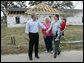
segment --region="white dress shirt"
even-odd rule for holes
[[[33,19],[30,19],[28,22],[27,20],[25,32],[27,34],[29,34],[29,32],[33,33],[37,33],[39,28],[39,27],[45,29],[47,28],[41,23],[41,22],[37,20],[33,21]]]

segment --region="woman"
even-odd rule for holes
[[[63,22],[59,20],[59,14],[58,16],[57,14],[53,16],[55,21],[52,21],[51,24],[50,28],[45,32],[48,33],[49,33],[52,28],[52,33],[53,35],[55,48],[54,57],[54,58],[58,57],[56,56],[59,55],[61,51],[60,48],[59,44],[60,45],[60,27],[62,23]],[[55,40],[58,39],[59,39],[59,40]]]
[[[53,53],[52,42],[53,38],[52,35],[52,31],[51,29],[47,35],[46,31],[50,26],[51,24],[49,18],[46,18],[45,21],[46,22],[42,24],[46,27],[46,30],[42,29],[41,30],[43,34],[45,44],[46,48],[46,52],[52,51],[50,52]]]

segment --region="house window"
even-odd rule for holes
[[[20,17],[16,17],[16,24],[20,24]]]

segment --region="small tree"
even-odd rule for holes
[[[23,8],[26,8],[27,7],[25,3],[27,2],[25,1],[1,1],[1,10],[3,13],[5,20],[5,21],[7,24],[6,20],[7,8],[21,8],[19,7]],[[16,4],[15,5],[15,3],[16,3]]]
[[[30,1],[29,3],[30,7],[36,5],[40,3],[44,3],[49,5],[54,8],[59,9],[68,9],[73,8],[73,4],[72,1]]]

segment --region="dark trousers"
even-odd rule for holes
[[[64,36],[64,31],[63,31],[61,36]]]
[[[55,48],[55,52],[54,55],[55,55],[62,50],[60,50],[60,46],[59,46],[60,44],[60,36],[58,41],[55,41],[56,37],[57,39],[57,33],[56,31],[56,36],[53,36]]]
[[[29,39],[30,37],[29,44],[29,57],[32,57],[33,47],[34,45],[35,47],[34,46],[35,49],[35,56],[38,56],[38,51],[39,39],[39,34],[37,33],[29,33]]]
[[[52,36],[46,36],[44,39],[45,45],[48,52],[50,51],[48,50],[52,51],[53,50],[52,46],[52,42],[53,38]]]

